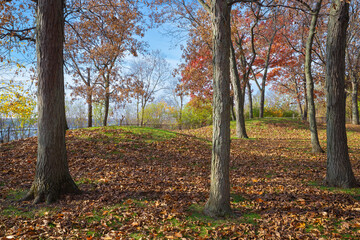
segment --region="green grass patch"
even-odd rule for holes
[[[246,199],[240,195],[238,194],[231,194],[231,202],[235,203],[244,202],[248,200]]]
[[[137,141],[150,142],[159,141],[163,141],[171,139],[176,137],[177,133],[161,129],[157,129],[148,127],[128,126],[130,127],[109,126],[111,127],[97,127],[87,128],[88,134],[83,132],[83,129],[79,130],[73,130],[75,131],[79,131],[80,134],[76,138],[84,139],[92,141],[106,141],[118,143],[121,142]]]
[[[6,197],[6,199],[13,201],[17,201],[21,199],[26,195],[28,190],[22,189],[14,189],[9,191]]]
[[[147,142],[159,141],[163,141],[171,139],[176,137],[177,133],[161,129],[158,129],[146,127],[138,127],[135,126],[131,127],[121,127],[122,130],[126,130],[130,132],[131,134],[139,136],[142,139]]]
[[[78,185],[85,184],[98,184],[99,182],[99,180],[95,179],[86,178],[82,178],[74,182]]]
[[[189,213],[188,220],[190,220],[196,222],[200,222],[204,223],[199,225],[202,225],[214,227],[219,226],[223,224],[240,223],[246,223],[255,225],[256,224],[255,219],[260,219],[261,217],[259,214],[255,213],[247,212],[249,213],[244,213],[242,216],[238,217],[229,216],[229,217],[221,219],[215,219],[205,215],[203,212],[203,206],[197,205],[198,204],[194,204],[189,207]],[[234,196],[237,198],[234,202],[240,202],[245,201],[247,200],[239,195]]]
[[[0,213],[0,214],[4,216],[15,217],[23,217],[31,219],[33,219],[37,217],[42,217],[46,215],[51,215],[58,211],[58,208],[54,207],[51,208],[47,207],[37,208],[25,209],[10,205],[10,206],[5,207]]]
[[[323,186],[316,182],[312,181],[311,181],[307,183],[309,184],[307,185],[311,186],[316,187],[322,190],[327,191],[333,192],[336,193],[346,194],[350,195],[355,199],[359,201],[360,201],[360,188],[343,188],[331,187]]]
[[[240,221],[241,223],[245,223],[255,225],[257,225],[256,219],[261,219],[261,216],[259,214],[255,213],[246,213],[241,216]]]
[[[1,215],[12,217],[18,217],[33,218],[35,216],[34,212],[30,211],[25,211],[18,208],[14,206],[8,206],[1,211]]]

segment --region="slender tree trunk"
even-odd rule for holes
[[[139,113],[139,99],[137,99],[136,110],[137,126],[139,126],[140,122],[140,121],[139,118],[140,120]]]
[[[301,102],[301,98],[299,90],[297,81],[295,79],[295,90],[297,102],[298,104],[298,108],[300,116],[303,116],[303,111]]]
[[[264,110],[265,100],[265,83],[262,87],[262,88],[260,92],[260,96],[259,111],[259,118],[264,118],[264,112],[265,108]]]
[[[346,36],[349,18],[349,4],[345,1],[337,0],[333,0],[331,6],[328,28],[326,54],[326,72],[327,106],[327,170],[325,183],[330,186],[348,188],[358,186],[354,176],[349,158],[345,122],[345,58]]]
[[[88,113],[88,127],[92,127],[92,98],[91,83],[90,68],[87,69],[88,74],[87,79],[87,97]]]
[[[357,73],[353,72],[352,81],[352,124],[359,125],[359,119],[358,102],[358,83],[357,76],[354,75]]]
[[[307,121],[308,115],[308,102],[307,91],[306,80],[306,76],[303,83],[304,91],[305,97],[304,95],[305,102],[303,112],[302,119],[303,121]]]
[[[244,94],[241,87],[235,56],[233,46],[231,41],[230,43],[230,76],[232,87],[233,85],[234,97],[235,110],[236,118],[236,134],[238,138],[248,138],[246,131],[245,125],[244,108]]]
[[[260,94],[260,99],[259,114],[259,118],[263,118],[264,116],[265,98],[265,92],[267,76],[269,66],[270,62],[271,51],[274,40],[276,33],[277,32],[275,32],[272,37],[269,44],[269,48],[267,53],[265,61],[265,65],[264,72],[261,85]]]
[[[236,116],[234,108],[234,98],[232,95],[230,99],[230,105],[231,103],[230,107],[232,120],[235,121],[236,121]]]
[[[180,105],[179,118],[179,122],[178,120],[179,126],[179,130],[182,130],[182,120],[183,104],[183,95],[181,95],[180,98]]]
[[[141,107],[141,124],[139,125],[143,126],[144,124],[144,117],[145,107]]]
[[[79,190],[70,175],[67,161],[65,141],[65,112],[64,89],[63,60],[63,47],[64,33],[63,8],[65,4],[63,0],[55,0],[51,1],[43,0],[38,0],[37,7],[37,37],[36,41],[37,49],[38,79],[39,77],[38,88],[38,154],[36,166],[35,178],[31,188],[24,200],[29,200],[34,199],[34,204],[44,201],[51,203],[57,200],[61,194],[72,193],[77,193]]]
[[[228,7],[227,1],[221,0],[211,0],[211,15],[213,34],[213,66],[214,70],[213,97],[213,138],[212,151],[211,172],[210,195],[204,209],[204,213],[213,217],[222,217],[231,214],[230,199],[230,185],[229,172],[230,150],[230,66],[229,62],[230,58],[230,7]]]
[[[316,5],[315,11],[312,11],[312,18],[309,30],[309,33],[306,44],[305,64],[305,72],[307,91],[307,98],[309,114],[309,124],[311,136],[312,152],[315,153],[322,153],[324,152],[320,145],[319,139],[318,138],[318,134],[316,120],[316,113],[314,99],[314,83],[311,71],[311,65],[312,59],[311,55],[313,42],[316,31],[316,26],[319,12],[321,8],[322,0],[319,0]]]
[[[106,90],[105,94],[104,107],[105,108],[104,111],[104,115],[103,126],[107,126],[109,110],[110,96],[109,88],[110,86],[110,76],[107,76],[105,84],[105,92]]]
[[[252,119],[253,117],[253,113],[252,98],[252,93],[251,86],[249,82],[247,82],[248,95],[249,109],[249,118]]]

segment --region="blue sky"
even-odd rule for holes
[[[150,50],[160,50],[161,52],[167,60],[171,65],[173,67],[177,67],[177,65],[181,62],[181,58],[182,52],[180,46],[181,44],[185,45],[185,40],[183,39],[174,39],[176,38],[168,35],[170,34],[166,34],[167,30],[166,29],[172,26],[168,25],[170,24],[165,24],[164,27],[154,28],[155,29],[150,29],[146,32],[144,37],[142,40],[146,41],[149,45]]]

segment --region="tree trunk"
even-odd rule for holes
[[[140,123],[139,108],[139,99],[137,98],[136,113],[137,122],[137,126],[141,126],[139,125]]]
[[[262,87],[262,88],[260,92],[260,96],[259,111],[259,118],[264,118],[264,113],[265,97],[265,83]]]
[[[90,72],[90,68],[88,68],[87,71],[88,71],[87,82],[87,97],[88,113],[88,127],[92,127],[92,98],[91,83]]]
[[[349,18],[349,4],[345,1],[337,0],[333,0],[331,6],[328,28],[326,58],[326,72],[327,106],[327,170],[325,183],[329,186],[348,188],[358,186],[354,176],[349,158],[345,122],[345,58],[346,36]]]
[[[179,130],[182,130],[182,120],[183,104],[183,95],[181,95],[180,98],[180,105],[179,118],[179,122],[178,120],[179,126]]]
[[[298,108],[300,116],[304,117],[303,116],[303,111],[301,101],[301,96],[300,96],[298,84],[296,80],[295,81],[295,89],[296,97],[298,105]]]
[[[231,214],[230,199],[230,185],[229,172],[230,150],[230,67],[229,63],[230,57],[230,9],[226,1],[222,0],[211,0],[211,14],[213,34],[213,66],[214,70],[213,95],[213,139],[212,150],[211,173],[210,195],[204,209],[204,213],[212,217],[222,217]]]
[[[311,70],[311,65],[312,59],[311,55],[313,42],[316,31],[316,26],[319,13],[321,8],[322,0],[319,0],[316,5],[315,11],[312,11],[312,18],[309,30],[309,34],[306,42],[305,67],[305,72],[307,91],[307,97],[309,116],[309,124],[311,136],[312,152],[315,153],[322,153],[324,152],[320,145],[319,139],[318,138],[318,134],[316,120],[316,113],[314,99],[314,84],[312,75]]]
[[[259,118],[263,118],[264,116],[265,98],[265,92],[267,76],[269,66],[270,62],[271,51],[275,36],[277,31],[276,30],[274,34],[273,34],[271,39],[269,43],[269,48],[266,56],[265,63],[264,72],[261,85],[260,94],[260,99],[259,114]]]
[[[46,1],[48,0],[39,0],[37,4],[37,50],[38,78],[39,78],[38,87],[38,154],[36,166],[35,178],[31,188],[24,200],[29,200],[34,199],[34,204],[44,201],[48,203],[56,201],[61,194],[72,193],[78,193],[79,190],[70,175],[67,160],[65,141],[65,114],[63,60],[63,51],[64,29],[63,13],[64,1],[60,0]]]
[[[253,117],[253,113],[252,98],[252,93],[251,86],[249,82],[247,82],[248,95],[249,109],[249,118],[252,119]]]
[[[236,119],[236,136],[239,138],[248,138],[246,131],[245,125],[244,108],[244,94],[245,90],[243,93],[241,86],[235,57],[234,50],[232,43],[231,41],[230,44],[230,75],[231,83],[233,87],[234,95],[234,100]]]
[[[306,82],[306,78],[305,76],[305,80],[303,84],[304,88],[304,92],[305,96],[304,95],[305,102],[303,112],[302,119],[303,121],[307,121],[308,115],[308,104],[307,89]]]
[[[144,115],[145,109],[142,105],[141,110],[141,121],[140,126],[143,126],[144,124]]]
[[[110,79],[109,81],[110,76],[108,75],[106,79],[105,86],[105,92],[106,90],[105,94],[104,107],[105,108],[104,111],[104,115],[103,126],[107,126],[108,117],[109,111],[110,95],[109,89],[110,85]]]
[[[236,116],[234,108],[234,98],[232,95],[230,98],[230,105],[231,115],[231,119],[232,121],[236,121]]]
[[[359,119],[358,102],[358,82],[357,77],[355,74],[357,73],[353,73],[352,80],[352,124],[359,125]]]

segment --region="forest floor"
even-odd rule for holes
[[[30,187],[34,176],[37,146],[36,137],[0,144],[0,239],[185,239],[321,239],[360,238],[360,189],[336,189],[322,186],[326,168],[326,154],[311,154],[309,132],[305,123],[290,119],[266,119],[247,121],[247,129],[250,140],[232,138],[230,171],[231,179],[231,204],[235,215],[225,219],[212,219],[202,215],[202,209],[208,196],[210,180],[211,142],[211,127],[175,132],[145,128],[131,127],[112,127],[75,130],[67,132],[67,147],[70,172],[84,194],[63,196],[57,203],[49,205],[43,204],[33,205],[29,202],[18,202]],[[351,161],[356,178],[360,180],[360,126],[348,125],[348,142]],[[319,135],[322,146],[326,148],[325,125],[320,125]],[[232,137],[235,132],[235,124],[232,122]]]

